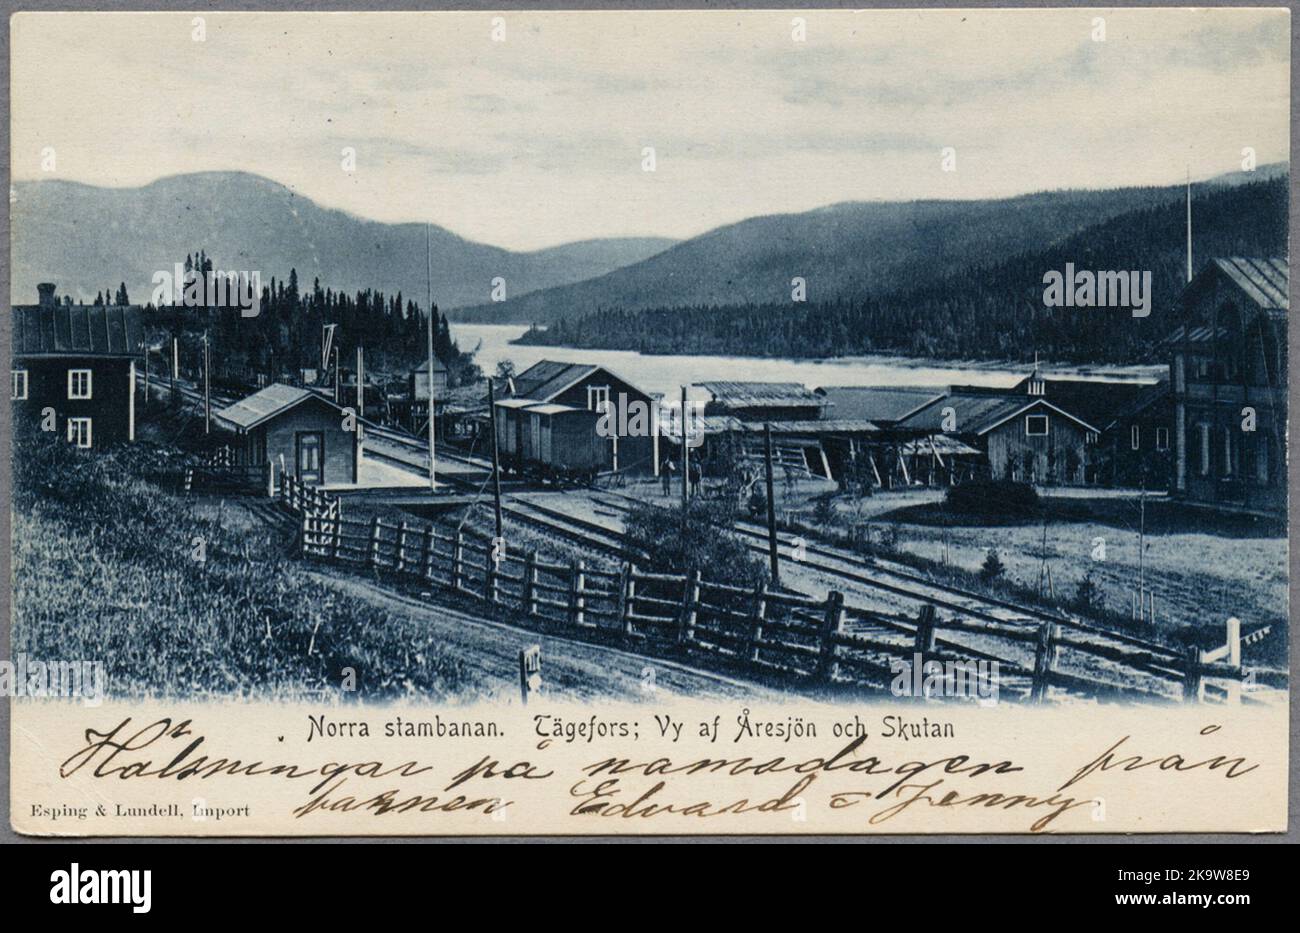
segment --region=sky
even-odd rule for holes
[[[1239,170],[1248,146],[1260,165],[1287,159],[1289,144],[1289,16],[1286,10],[1033,10],[564,13],[205,14],[200,27],[192,14],[18,14],[12,21],[12,166],[15,179],[59,178],[106,186],[136,186],[170,174],[238,169],[275,179],[322,205],[380,221],[432,221],[470,239],[521,250],[610,235],[687,238],[751,216],[808,210],[842,201],[993,197],[1054,188],[1166,184]]]

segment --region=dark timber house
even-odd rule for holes
[[[1218,258],[1206,263],[1182,294],[1182,322],[1167,339],[1174,410],[1174,495],[1190,503],[1284,516],[1287,502],[1286,468],[1288,263],[1283,259]]]
[[[15,412],[41,423],[48,410],[53,412],[57,434],[82,448],[94,448],[135,439],[135,363],[144,353],[139,307],[135,306],[90,306],[72,303],[69,297],[57,302],[53,282],[38,285],[40,304],[14,306],[11,393]]]
[[[213,414],[217,426],[234,433],[238,439],[238,460],[249,466],[271,465],[277,472],[284,472],[312,485],[357,484],[360,460],[359,431],[345,429],[345,410],[330,400],[307,389],[275,383]]]
[[[514,468],[534,467],[545,473],[593,475],[602,472],[657,473],[659,464],[658,400],[601,366],[543,360],[513,377],[514,393],[496,401],[498,444],[504,462]],[[600,433],[601,417],[609,410],[608,432]],[[632,416],[638,411],[644,411],[644,419],[638,423]]]
[[[1028,380],[1025,393],[966,386],[956,388],[905,418],[897,428],[929,434],[944,433],[982,452],[986,475],[994,479],[1007,479],[1032,483],[1082,484],[1088,481],[1086,469],[1091,445],[1095,445],[1101,432],[1094,426],[1044,398],[1041,380]]]

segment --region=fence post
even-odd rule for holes
[[[1044,622],[1038,631],[1030,699],[1035,703],[1045,701],[1050,687],[1050,680],[1057,658],[1056,640],[1057,636],[1057,625],[1052,622]]]
[[[1202,652],[1196,645],[1187,646],[1185,657],[1185,674],[1183,698],[1185,702],[1201,702],[1204,698],[1204,692],[1201,667],[1202,663]]]
[[[701,571],[697,569],[684,578],[683,589],[683,601],[681,615],[679,622],[678,642],[682,644],[688,644],[694,640],[700,594]]]
[[[421,575],[426,581],[432,578],[432,561],[434,546],[433,528],[431,524],[425,528],[422,535],[421,564]]]
[[[1226,620],[1226,643],[1228,651],[1227,658],[1229,664],[1236,669],[1237,673],[1228,681],[1226,689],[1227,693],[1226,702],[1230,704],[1239,704],[1241,700],[1242,675],[1241,668],[1241,651],[1240,620],[1235,617],[1231,617]]]
[[[331,557],[334,561],[338,561],[342,544],[342,533],[343,535],[342,522],[341,507],[335,509],[332,519],[332,530]]]
[[[462,564],[463,556],[464,539],[463,528],[457,527],[453,543],[450,582],[450,588],[454,591],[461,589]]]
[[[379,563],[379,555],[381,535],[381,522],[379,517],[375,516],[372,520],[371,526],[370,545],[370,551],[368,559],[369,566],[378,567]]]
[[[276,494],[275,473],[275,466],[273,461],[268,460],[266,464],[266,494],[268,498],[274,498]]]
[[[408,523],[404,520],[399,527],[397,542],[396,559],[396,568],[399,573],[404,571],[406,566],[405,555],[405,547],[408,528]]]
[[[493,603],[499,602],[498,583],[499,566],[495,553],[495,544],[489,540],[485,545],[484,600]]]
[[[636,583],[632,579],[632,574],[636,571],[628,561],[623,561],[623,567],[619,567],[619,619],[616,623],[621,633],[628,635],[632,634],[632,621],[628,617],[632,611],[632,601],[636,596]]]
[[[758,662],[760,654],[767,603],[767,587],[766,582],[760,582],[755,589],[754,598],[754,603],[750,616],[750,624],[744,656],[744,660]]]
[[[842,629],[844,596],[840,591],[831,591],[828,595],[824,619],[820,633],[820,649],[817,674],[821,680],[833,680],[836,673],[836,638]],[[933,632],[933,623],[931,618],[931,632]]]
[[[936,611],[933,604],[926,603],[920,608],[915,636],[914,651],[924,657],[934,652],[936,643],[935,624]]]
[[[301,532],[299,537],[300,555],[304,556],[308,555],[307,540],[310,517],[304,514],[302,518]]]
[[[526,617],[533,617],[537,614],[536,587],[538,577],[537,562],[537,554],[535,550],[530,550],[526,553],[522,595],[522,603]]]
[[[574,559],[571,564],[570,573],[569,608],[569,621],[571,625],[580,626],[585,623],[585,576],[584,572],[585,566],[583,561]]]

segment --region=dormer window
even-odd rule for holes
[[[1028,384],[1028,394],[1031,396],[1041,396],[1045,395],[1045,381],[1041,379],[1031,378]]]

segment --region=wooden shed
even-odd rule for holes
[[[253,467],[269,463],[304,482],[316,485],[354,484],[358,482],[360,459],[360,432],[346,427],[350,418],[343,408],[332,401],[307,389],[276,383],[213,414],[217,426],[235,434],[237,439],[235,447],[244,463]],[[353,415],[350,422],[355,426],[358,420]]]

